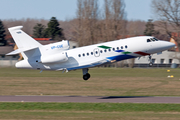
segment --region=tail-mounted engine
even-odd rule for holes
[[[52,55],[46,56],[41,56],[41,61],[40,62],[45,64],[50,63],[64,62],[68,60],[67,53],[65,52],[60,52],[62,53],[57,53]]]
[[[50,44],[43,46],[43,51],[41,51],[41,55],[39,60],[37,61],[45,64],[47,63],[51,63],[64,62],[68,60],[68,57],[66,52],[64,51],[69,50],[70,46],[69,45],[69,41],[67,40],[62,40],[64,41],[53,43],[54,44]]]
[[[58,50],[58,51],[67,50],[70,48],[69,43],[69,41],[67,40],[62,40],[64,41],[54,43],[47,46],[51,48],[50,49],[55,51]]]

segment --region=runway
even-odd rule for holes
[[[69,102],[82,103],[179,103],[180,105],[180,97],[157,97],[135,96],[100,96],[0,96],[0,102],[58,102],[65,103]]]

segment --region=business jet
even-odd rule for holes
[[[83,79],[87,81],[90,77],[90,74],[88,72],[89,68],[106,64],[112,63],[123,60],[127,59],[136,58],[144,56],[149,56],[150,62],[152,66],[151,55],[155,53],[160,53],[165,50],[169,49],[175,46],[175,44],[168,42],[159,40],[153,37],[149,36],[145,36],[135,37],[123,39],[92,45],[77,48],[73,49],[69,49],[70,47],[68,40],[65,40],[51,44],[46,45],[42,45],[31,37],[21,30],[23,26],[15,26],[17,27],[12,27],[8,29],[10,32],[14,40],[18,47],[18,49],[7,54],[8,55],[13,55],[21,53],[24,59],[20,61],[15,64],[16,68],[30,69],[45,70],[53,70],[66,72],[78,69],[82,69],[83,75]]]

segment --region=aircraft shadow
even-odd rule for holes
[[[108,97],[103,97],[99,99],[112,99],[125,98],[140,98],[153,97],[151,96],[106,96]]]

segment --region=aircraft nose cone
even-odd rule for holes
[[[164,42],[160,45],[164,48],[167,49],[173,48],[172,47],[176,46],[174,43],[162,41]]]

